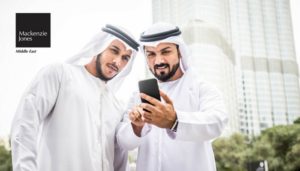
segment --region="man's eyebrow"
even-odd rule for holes
[[[162,48],[164,49],[158,50],[161,51],[167,50],[172,47],[167,46],[169,47]],[[148,50],[145,51],[150,53],[153,52],[154,54],[154,51]]]
[[[126,54],[126,55],[121,56],[123,57],[127,57],[131,58],[131,55]]]
[[[112,45],[112,47],[120,51],[120,48],[114,45]]]
[[[167,50],[172,47],[166,47],[158,51],[162,51]]]
[[[149,50],[145,50],[145,52],[150,53],[154,53],[154,51]]]

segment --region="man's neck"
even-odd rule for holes
[[[96,77],[98,77],[97,71],[96,70],[96,66],[95,59],[92,60],[92,61],[85,65],[86,70],[92,75]]]
[[[88,72],[89,73],[95,77],[99,78],[99,80],[104,81],[102,82],[106,83],[108,82],[101,79],[98,77],[98,73],[96,69],[96,64],[94,60],[91,61],[91,62],[85,65],[84,66]]]

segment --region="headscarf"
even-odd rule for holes
[[[181,56],[180,62],[180,66],[183,72],[187,71],[190,65],[189,64],[189,59],[188,48],[184,42],[181,36],[181,32],[179,28],[170,24],[166,23],[158,23],[154,24],[144,32],[141,35],[140,39],[141,49],[144,54],[145,54],[145,46],[149,46],[156,47],[158,44],[163,43],[173,43],[178,45]]]
[[[101,53],[109,46],[112,41],[116,40],[116,39],[120,41],[125,45],[126,49],[126,50],[131,49],[132,51],[131,57],[130,59],[124,68],[112,79],[107,82],[108,87],[114,91],[117,91],[119,87],[122,83],[124,80],[125,76],[127,76],[130,72],[131,71],[134,59],[138,51],[139,44],[135,41],[133,36],[128,31],[123,28],[107,24],[106,26],[102,28],[100,32],[93,37],[84,47],[81,51],[67,60],[66,62],[72,64],[82,64],[85,62],[89,61],[94,57]]]

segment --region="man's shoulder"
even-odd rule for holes
[[[62,63],[52,63],[54,64],[50,64],[44,67],[40,70],[40,74],[44,76],[55,77],[59,77],[60,81],[62,78],[62,77],[66,75],[72,71],[79,68],[78,66],[70,64]]]
[[[52,75],[57,75],[62,69],[62,65],[60,64],[56,63],[54,64],[50,64],[41,68],[39,72],[40,74],[45,75],[51,76]]]
[[[202,77],[201,78],[201,74],[196,73],[194,70],[193,71],[187,74],[189,84],[194,86],[195,87],[199,87],[197,88],[204,89],[209,88],[216,89],[216,85],[211,82],[208,81]]]
[[[54,64],[50,64],[46,66],[43,68],[41,69],[43,70],[51,72],[64,72],[76,70],[80,70],[80,68],[81,66],[71,64],[63,63],[52,63]]]
[[[194,89],[192,90],[203,92],[208,91],[219,92],[219,90],[216,85],[211,82],[208,81],[204,79],[201,79],[201,77],[193,77],[193,78],[189,84],[190,87],[191,85],[190,89]]]

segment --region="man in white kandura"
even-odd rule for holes
[[[60,64],[48,66],[40,71],[23,96],[17,110],[12,126],[11,138],[13,166],[13,171],[104,171],[125,170],[127,158],[127,153],[114,145],[115,141],[115,130],[122,118],[123,110],[121,105],[114,95],[114,93],[120,86],[126,75],[130,72],[134,58],[138,49],[138,43],[126,32],[122,29],[111,25],[106,25],[85,47],[82,51],[69,60],[68,64]],[[88,59],[89,63],[82,65],[78,65],[78,61],[82,60],[83,58]]]
[[[162,102],[144,94],[139,96],[152,104],[141,103],[139,97],[133,98],[131,104],[129,105],[132,110],[128,111],[127,119],[123,121],[117,131],[117,141],[122,148],[129,150],[139,147],[137,162],[137,171],[215,171],[216,169],[212,146],[211,144],[214,139],[220,136],[228,120],[222,96],[218,90],[210,84],[198,80],[198,77],[191,66],[187,47],[180,36],[181,32],[178,27],[163,23],[153,24],[149,29],[142,33],[140,40],[146,59],[149,68],[159,82],[160,94],[163,100]]]

